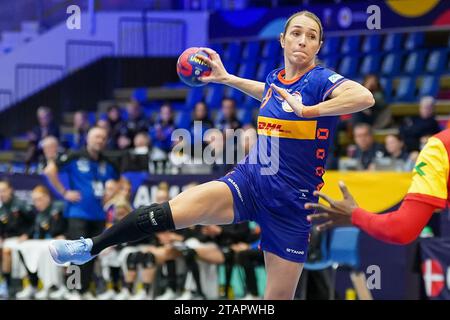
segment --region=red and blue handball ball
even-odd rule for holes
[[[208,76],[211,72],[211,68],[204,62],[198,58],[199,55],[209,57],[209,54],[197,47],[192,47],[185,50],[179,57],[177,63],[177,72],[180,78],[183,82],[189,86],[193,87],[197,87],[206,85],[206,83],[200,81],[198,77]]]

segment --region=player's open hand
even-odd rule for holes
[[[209,54],[209,58],[202,55],[197,55],[197,57],[208,65],[211,69],[211,73],[207,76],[199,77],[199,80],[206,83],[212,82],[217,83],[224,83],[230,78],[230,74],[226,70],[222,62],[219,54],[215,51],[209,48],[201,47],[200,50],[204,51]]]
[[[344,199],[340,201],[333,200],[328,196],[315,190],[314,195],[318,196],[328,202],[330,206],[326,206],[320,203],[305,203],[305,209],[315,209],[316,213],[308,216],[308,219],[313,222],[320,221],[316,228],[319,232],[333,227],[346,225],[350,225],[352,212],[358,206],[352,195],[350,193],[344,183],[342,181],[338,183]]]
[[[294,111],[295,114],[300,117],[304,117],[303,111],[305,107],[304,106],[300,101],[299,101],[285,89],[279,87],[273,83],[271,85],[272,90],[273,90],[287,102]]]

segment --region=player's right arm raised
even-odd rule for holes
[[[263,95],[265,84],[266,83],[238,77],[234,75],[228,73],[224,66],[218,53],[210,48],[199,48],[209,54],[210,58],[199,55],[197,57],[205,62],[212,70],[209,76],[200,77],[199,80],[207,83],[211,82],[224,84],[237,89],[254,98],[260,101],[263,99]]]

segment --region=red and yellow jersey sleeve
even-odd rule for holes
[[[421,201],[441,208],[445,208],[447,204],[448,192],[449,162],[449,158],[447,150],[443,142],[439,139],[435,137],[431,137],[423,149],[420,153],[415,166],[412,183],[404,200],[411,199]]]

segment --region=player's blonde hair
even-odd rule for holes
[[[307,10],[302,10],[291,15],[288,19],[285,24],[283,35],[285,35],[290,24],[293,19],[299,16],[305,16],[310,18],[314,20],[319,26],[319,31],[320,33],[319,38],[319,42],[323,40],[323,27],[321,21],[316,14]]]

